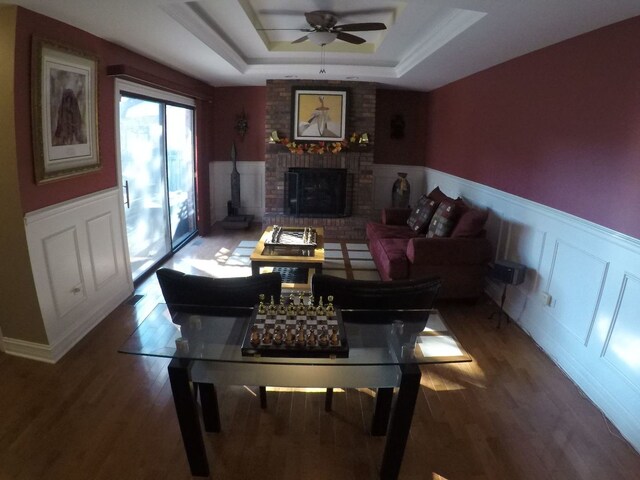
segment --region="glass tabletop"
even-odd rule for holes
[[[340,310],[345,338],[348,343],[348,356],[343,357],[330,355],[322,357],[246,355],[241,350],[252,322],[253,308],[230,307],[232,308],[179,306],[158,304],[120,348],[119,352],[129,354],[214,362],[260,364],[370,366],[463,362],[472,360],[449,329],[437,310]]]

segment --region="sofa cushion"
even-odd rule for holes
[[[380,275],[383,280],[401,279],[407,278],[409,269],[408,260],[406,255],[407,245],[410,239],[390,238],[381,238],[370,243],[369,247],[377,267]]]
[[[408,239],[417,236],[406,224],[400,225],[389,225],[373,222],[368,222],[366,226],[366,232],[367,238],[371,241],[381,238],[397,238]]]
[[[416,233],[422,232],[428,228],[431,219],[439,204],[435,200],[431,199],[426,195],[422,195],[420,199],[419,199],[415,208],[411,213],[407,221],[407,225]]]
[[[488,218],[488,211],[484,211],[474,208],[468,208],[459,218],[451,234],[451,237],[477,237],[483,232],[484,226]]]
[[[454,202],[445,199],[438,207],[432,218],[428,228],[427,238],[438,237],[448,237],[451,233],[454,227],[457,218],[456,215],[457,208]]]

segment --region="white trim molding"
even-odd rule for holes
[[[640,324],[637,320],[640,302],[640,240],[563,212],[499,190],[426,167],[425,172],[425,192],[439,186],[443,192],[452,197],[460,196],[473,205],[490,210],[486,233],[495,247],[495,259],[506,259],[525,264],[528,268],[525,282],[517,286],[509,286],[505,310],[604,413],[636,450],[640,451],[640,363]],[[487,294],[498,303],[502,290],[499,285],[487,280]]]
[[[31,212],[25,216],[25,228],[34,281],[46,331],[48,344],[40,344],[4,337],[3,344],[7,353],[52,363],[58,360],[105,317],[133,293],[133,284],[126,265],[125,244],[120,211],[120,197],[118,188],[113,188]]]

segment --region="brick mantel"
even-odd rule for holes
[[[355,150],[344,151],[337,154],[292,154],[284,149],[268,148],[265,157],[265,213],[262,224],[309,225],[325,226],[325,235],[329,238],[338,238],[363,240],[365,222],[373,217],[373,171],[374,147],[368,147],[365,151]],[[352,216],[343,218],[309,218],[288,216],[284,212],[285,195],[284,186],[285,172],[291,167],[332,168],[346,168],[353,178]],[[371,142],[375,144],[375,121],[376,89],[375,84],[363,82],[268,80],[267,85],[267,95],[265,131],[265,138],[269,138],[272,131],[277,131],[279,136],[291,138],[291,93],[293,87],[332,87],[348,89],[350,97],[346,128],[349,135],[354,132],[361,133],[366,132]]]

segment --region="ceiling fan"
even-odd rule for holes
[[[307,22],[310,27],[297,29],[259,29],[262,30],[296,30],[307,33],[303,36],[293,41],[292,44],[301,43],[308,40],[319,45],[325,45],[330,43],[337,39],[354,44],[361,44],[367,41],[363,38],[346,32],[358,32],[382,30],[386,30],[386,25],[378,22],[360,23],[356,23],[337,25],[338,17],[334,12],[319,10],[304,13]]]

